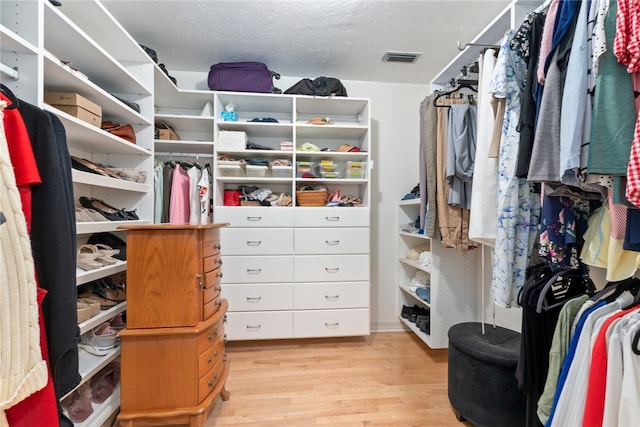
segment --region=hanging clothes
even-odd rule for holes
[[[170,205],[169,218],[169,222],[173,224],[189,224],[189,177],[187,171],[185,171],[181,164],[177,163],[172,176]]]
[[[444,107],[442,108],[437,108],[437,128],[436,151],[436,194],[438,214],[438,224],[442,242],[445,247],[459,249],[464,252],[477,247],[477,243],[469,241],[468,234],[469,214],[469,210],[460,207],[456,207],[449,205],[449,187],[446,175],[447,155],[447,125],[448,109]],[[466,102],[464,98],[448,99],[439,98],[436,102],[438,106],[448,106],[457,103],[462,103]]]
[[[498,165],[497,158],[490,158],[488,154],[495,123],[491,102],[491,95],[489,91],[489,87],[495,66],[497,50],[489,49],[479,58],[479,81],[477,111],[477,140],[474,172],[473,173],[473,191],[471,195],[471,200],[469,226],[469,238],[479,243],[493,247],[495,243],[497,224],[497,195]]]
[[[39,334],[37,292],[34,265],[25,217],[23,212],[13,167],[10,157],[4,124],[0,123],[0,209],[0,244],[3,254],[0,264],[0,284],[2,291],[0,318],[2,332],[10,334],[0,339],[3,355],[9,356],[11,363],[0,363],[0,409],[0,425],[9,425],[4,411],[47,385],[47,365],[43,359],[39,342]],[[0,118],[1,120],[7,103],[0,100]]]
[[[437,207],[436,190],[437,186],[436,181],[437,172],[436,167],[437,129],[437,108],[434,104],[436,94],[430,94],[421,102],[420,109],[420,160],[419,164],[420,168],[420,196],[421,200],[420,209],[420,227],[424,230],[426,235],[433,239],[437,238],[438,211]]]
[[[477,111],[476,106],[471,104],[453,104],[448,108],[447,127],[447,153],[446,178],[449,185],[449,192],[448,205],[456,207],[460,207],[468,210],[471,206],[472,184],[475,163],[476,149],[476,133]]]
[[[494,97],[505,99],[505,117],[501,135],[498,168],[498,223],[494,255],[492,283],[495,304],[502,307],[509,307],[516,302],[517,293],[524,285],[525,273],[535,240],[540,213],[540,197],[532,193],[529,183],[515,176],[519,138],[517,127],[519,122],[521,99],[526,71],[526,63],[512,51],[509,43],[515,33],[511,29],[504,37],[493,76],[491,92]]]
[[[198,183],[200,178],[200,169],[195,165],[191,166],[187,172],[189,179],[189,223],[196,225],[200,223],[200,195],[198,187]]]
[[[208,163],[203,169],[198,184],[197,183],[200,199],[200,224],[206,224],[210,222],[210,197],[211,191],[210,187],[211,177],[211,171]]]
[[[156,162],[154,169],[154,223],[158,224],[163,222],[163,212],[164,182],[163,172],[164,166],[163,162]]]

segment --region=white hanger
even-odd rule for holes
[[[536,8],[534,12],[536,13],[540,13],[548,9],[552,1],[553,0],[546,0],[537,8]]]

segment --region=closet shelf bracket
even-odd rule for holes
[[[13,68],[6,65],[2,63],[0,63],[0,72],[1,72],[6,75],[10,78],[14,80],[18,80],[19,78],[19,72],[17,67]]]

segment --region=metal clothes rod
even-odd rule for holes
[[[17,67],[16,68],[12,68],[2,63],[0,63],[0,72],[1,72],[9,77],[14,80],[18,80],[19,78],[19,73]]]
[[[463,46],[460,41],[457,41],[457,47],[459,51],[463,51],[467,48],[465,47],[474,46],[483,47],[499,49],[501,47],[500,46],[492,44],[474,43],[467,43]]]

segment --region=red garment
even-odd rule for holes
[[[4,412],[11,427],[59,427],[59,417],[57,401],[51,373],[42,307],[42,302],[48,291],[38,287],[37,292],[37,300],[39,309],[38,317],[40,332],[40,343],[42,359],[47,362],[48,374],[48,381],[44,388],[36,392]],[[31,228],[31,186],[42,182],[38,170],[30,139],[22,117],[17,109],[3,109],[4,116],[3,120],[10,157],[20,195],[28,232]],[[0,92],[0,99],[10,103],[10,99]]]
[[[59,427],[59,418],[57,402],[49,364],[48,351],[46,336],[44,332],[45,328],[42,310],[42,302],[48,291],[38,287],[39,324],[40,330],[40,342],[42,357],[47,362],[48,372],[48,381],[45,387],[5,411],[10,427]]]
[[[10,158],[14,170],[16,181],[20,194],[23,210],[27,224],[27,231],[30,232],[31,222],[31,186],[42,182],[38,171],[29,136],[25,125],[21,115],[17,109],[3,109],[4,116],[3,120]],[[9,104],[11,103],[10,99],[0,92],[0,100],[4,100]]]
[[[631,203],[640,208],[640,110],[638,101],[640,97],[636,97],[636,107],[637,117],[631,149],[629,162],[627,166],[627,181],[625,194],[625,198]],[[640,91],[640,79],[636,73],[632,74],[633,87],[635,91]]]
[[[638,307],[633,307],[617,313],[608,318],[603,324],[595,341],[592,352],[590,369],[583,421],[583,427],[601,427],[603,422],[605,399],[606,386],[607,358],[606,331],[614,320],[623,316],[628,313],[638,310]]]
[[[617,4],[616,23],[616,34],[613,46],[613,52],[619,63],[626,65],[628,73],[640,72],[640,6],[637,0],[618,0]]]

